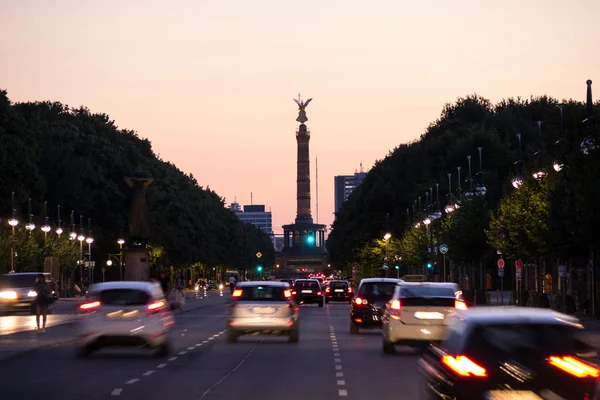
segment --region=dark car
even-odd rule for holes
[[[477,399],[518,398],[571,399],[590,399],[594,397],[596,383],[600,375],[600,369],[590,361],[597,353],[578,338],[583,329],[576,318],[545,309],[496,307],[481,307],[467,312],[450,325],[446,339],[439,345],[430,344],[419,363],[419,368],[423,373],[430,398]]]
[[[385,309],[386,302],[390,301],[395,291],[396,285],[403,280],[388,278],[369,278],[361,280],[355,296],[351,302],[350,313],[350,334],[358,334],[360,328],[365,328],[370,329],[377,328],[381,328],[382,324],[381,318]]]
[[[292,293],[294,299],[297,303],[312,304],[318,304],[319,307],[323,307],[324,303],[324,298],[322,290],[320,285],[318,281],[314,279],[299,279],[294,282]]]
[[[342,301],[347,302],[351,301],[353,293],[349,283],[350,282],[338,280],[332,280],[329,284],[325,291],[326,302],[328,303],[331,301]]]

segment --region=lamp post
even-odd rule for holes
[[[35,229],[35,225],[33,222],[33,217],[31,203],[32,199],[30,197],[28,200],[28,215],[29,219],[27,225],[26,223],[25,228],[31,233]]]
[[[48,223],[47,208],[47,201],[45,201],[44,204],[44,223],[41,227],[41,229],[44,233],[45,237],[45,239],[47,239],[47,235],[51,228]]]
[[[72,210],[71,213],[70,217],[71,227],[71,231],[69,235],[69,239],[71,240],[75,240],[77,237],[78,236],[76,232],[75,233],[76,228],[75,227],[75,223],[74,210]]]
[[[88,245],[88,274],[89,284],[91,285],[93,282],[93,274],[94,264],[92,260],[91,246],[94,241],[93,236],[92,238],[91,223],[91,218],[88,218],[88,237],[86,238],[86,242]]]
[[[77,237],[77,241],[78,239],[80,243],[80,257],[79,262],[80,276],[80,280],[82,284],[82,293],[83,291],[83,242],[85,239],[85,237],[83,233],[83,215],[80,215],[80,233]]]
[[[61,224],[61,207],[62,206],[58,205],[58,226],[56,230],[59,240],[61,236],[61,235],[63,232],[63,230]]]
[[[389,274],[389,245],[389,241],[391,237],[390,228],[389,217],[389,213],[387,213],[386,216],[386,233],[384,234],[384,238],[386,242],[386,246],[385,267],[385,274],[387,278]]]
[[[123,250],[123,245],[125,242],[125,240],[123,239],[118,239],[117,243],[119,244],[119,250],[120,248],[119,257],[119,261],[120,277],[121,282],[123,279],[123,253],[122,248]]]
[[[11,262],[11,273],[15,273],[14,264],[15,253],[14,250],[14,240],[15,228],[18,224],[19,222],[17,218],[17,214],[16,209],[14,203],[14,197],[15,193],[13,191],[11,196],[12,206],[12,215],[8,222],[11,227],[12,233],[10,260]]]

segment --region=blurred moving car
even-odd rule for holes
[[[350,312],[350,334],[359,334],[359,328],[368,328],[366,329],[380,328],[382,324],[381,318],[382,318],[386,303],[391,300],[398,283],[403,281],[399,279],[387,278],[367,278],[361,280],[356,294],[351,303]]]
[[[415,282],[402,282],[397,284],[393,297],[386,305],[382,320],[382,332],[383,352],[388,353],[393,353],[397,344],[417,347],[427,346],[430,341],[440,341],[445,338],[448,321],[459,312],[468,310],[457,283]]]
[[[294,283],[292,294],[293,297],[296,302],[306,304],[318,304],[318,307],[324,307],[324,297],[322,289],[318,280],[314,279],[297,279]]]
[[[173,314],[159,284],[150,282],[126,281],[120,281],[95,284],[90,287],[88,300],[78,307],[82,315],[77,324],[78,342],[77,346],[79,355],[86,356],[99,348],[116,346],[121,347],[148,347],[157,350],[157,356],[167,356],[170,351],[170,333],[175,322]]]
[[[449,326],[447,339],[439,345],[430,345],[419,362],[419,366],[425,378],[430,398],[485,399],[590,399],[594,396],[596,382],[600,376],[599,368],[590,362],[590,358],[596,356],[596,352],[578,338],[584,328],[576,318],[546,309],[518,307],[480,307],[471,309],[459,318],[454,318]]]
[[[276,282],[251,281],[237,284],[232,296],[233,298],[228,319],[228,330],[227,343],[235,343],[237,338],[244,335],[258,332],[274,335],[288,335],[290,343],[297,343],[299,339],[299,309],[293,300],[288,283]]]
[[[331,301],[339,301],[350,302],[352,298],[353,294],[352,288],[350,286],[349,282],[340,280],[332,280],[326,288],[325,293],[326,302],[328,303]]]
[[[12,273],[0,275],[0,312],[12,312],[25,311],[35,313],[32,306],[37,294],[33,289],[37,275],[43,274],[48,285],[51,297],[55,300],[59,299],[58,286],[52,277],[50,273],[34,272],[28,272],[24,273]]]

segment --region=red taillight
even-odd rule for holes
[[[586,378],[590,377],[597,378],[600,376],[600,370],[573,357],[567,356],[552,356],[548,358],[548,362],[555,367],[572,375],[579,378]]]
[[[368,303],[368,301],[359,297],[358,297],[354,299],[355,304],[360,305],[367,305]]]
[[[352,289],[350,286],[348,289],[348,293],[352,293]]]
[[[465,302],[461,300],[455,300],[455,307],[457,310],[466,311],[467,311],[468,308]]]
[[[487,373],[485,369],[474,362],[467,357],[462,355],[455,357],[448,355],[444,355],[442,358],[442,363],[449,367],[452,371],[461,376],[468,377],[487,377]]]
[[[296,295],[297,294],[296,290],[292,290],[291,292],[292,296]]]
[[[101,305],[100,301],[93,301],[95,302],[85,303],[80,305],[80,309],[83,310],[90,310],[98,307]]]
[[[161,300],[159,301],[158,301],[148,304],[147,309],[148,307],[148,312],[153,313],[158,312],[165,308],[165,302]]]
[[[322,295],[322,292],[320,291],[316,293],[318,294],[316,295]]]
[[[284,290],[284,297],[287,298],[291,298],[292,294],[290,290]]]
[[[329,287],[327,287],[326,290],[327,293],[330,293],[331,292],[331,288]]]
[[[232,295],[234,297],[241,297],[242,293],[242,291],[243,290],[238,289],[234,290],[234,291]]]
[[[391,309],[396,310],[401,310],[401,304],[400,300],[393,300],[390,306]]]

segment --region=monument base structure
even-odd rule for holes
[[[327,252],[325,246],[325,233],[326,225],[319,224],[315,224],[311,222],[296,222],[296,223],[283,226],[284,232],[284,246],[281,251],[276,254],[276,263],[279,267],[275,269],[275,274],[279,277],[305,277],[311,274],[321,273],[328,275],[332,272],[327,263]]]
[[[125,266],[124,279],[128,281],[150,281],[150,259],[148,250],[142,247],[125,250],[124,262]]]

